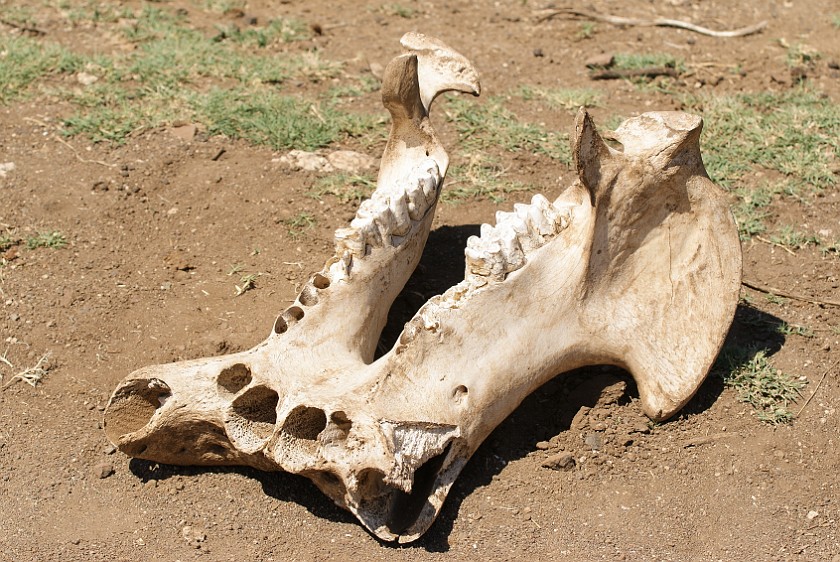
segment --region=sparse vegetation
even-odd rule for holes
[[[376,178],[370,174],[354,174],[343,172],[339,172],[318,178],[308,195],[316,199],[320,199],[325,195],[332,195],[338,198],[342,203],[359,202],[370,196],[376,187]]]
[[[471,199],[486,198],[498,203],[504,201],[507,195],[514,192],[534,191],[535,187],[504,178],[506,171],[497,161],[479,153],[468,155],[466,165],[455,165],[450,169],[446,186],[441,196],[442,201],[448,203],[455,203]]]
[[[738,400],[752,406],[761,421],[775,425],[790,422],[794,416],[788,407],[799,399],[806,382],[797,379],[772,366],[764,350],[731,350],[722,356],[725,366],[724,383],[737,392]]]
[[[491,150],[495,148],[510,152],[526,150],[544,155],[565,164],[569,164],[571,160],[567,136],[547,131],[540,126],[522,121],[513,112],[506,108],[504,100],[498,97],[490,98],[485,104],[477,103],[475,100],[449,96],[445,110],[448,120],[454,124],[460,135],[462,148],[469,152],[480,150]]]
[[[304,231],[312,229],[318,222],[312,214],[306,212],[302,212],[284,221],[284,222],[288,228],[288,234],[294,239],[298,238]]]
[[[381,10],[384,14],[409,19],[416,17],[421,12],[414,8],[396,3],[382,5]]]
[[[633,53],[617,53],[614,58],[614,63],[612,67],[617,70],[636,70],[656,67],[673,68],[679,73],[685,72],[686,68],[683,60],[679,59],[668,53],[649,53],[645,54]]]
[[[541,88],[524,85],[519,88],[518,93],[525,101],[536,100],[544,101],[549,108],[575,111],[580,107],[594,107],[600,105],[602,94],[597,90],[590,88],[582,88],[578,89],[566,88]]]
[[[58,231],[44,231],[46,232],[41,232],[27,238],[26,245],[29,250],[45,247],[43,248],[58,249],[63,248],[67,243],[66,239],[63,234]]]

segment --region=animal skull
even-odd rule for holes
[[[389,309],[421,258],[449,160],[428,119],[432,100],[446,89],[479,94],[478,75],[468,60],[438,40],[409,33],[401,41],[407,52],[393,60],[385,71],[381,97],[393,120],[375,192],[359,209],[349,227],[336,231],[336,255],[308,281],[294,304],[279,316],[269,337],[251,350],[235,354],[143,368],[131,374],[116,388],[105,413],[107,437],[129,456],[180,465],[248,465],[265,470],[282,470],[306,476],[339,505],[352,511],[367,529],[381,539],[408,542],[419,538],[434,521],[454,480],[482,441],[525,397],[560,372],[587,365],[612,364],[628,369],[637,382],[643,409],[654,421],[669,418],[689,400],[707,373],[722,344],[738,300],[742,259],[737,231],[722,191],[707,178],[699,152],[700,117],[678,112],[648,113],[624,122],[611,136],[623,149],[608,147],[583,109],[578,114],[573,142],[574,162],[580,177],[552,203],[540,195],[508,212],[497,212],[495,226],[481,225],[481,235],[467,241],[465,280],[427,302],[405,327],[394,348],[374,362],[374,351]]]

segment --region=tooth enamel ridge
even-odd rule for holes
[[[526,264],[528,254],[548,243],[570,225],[572,213],[572,206],[562,203],[551,203],[544,196],[537,194],[532,199],[531,204],[514,204],[514,212],[497,211],[496,216],[496,225],[481,224],[480,236],[472,236],[468,239],[465,251],[466,261],[466,279],[482,286],[488,282],[502,282],[508,274],[521,268]]]
[[[432,159],[428,159],[413,168],[409,175],[390,185],[384,185],[377,188],[370,198],[362,203],[349,227],[338,229],[335,234],[336,254],[342,256],[343,263],[349,263],[344,257],[348,251],[353,257],[362,257],[370,253],[371,249],[387,247],[398,247],[416,224],[422,221],[435,205],[439,196],[442,179],[437,163]]]

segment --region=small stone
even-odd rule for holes
[[[69,542],[74,545],[79,545],[81,541],[79,538],[74,538]]]
[[[586,418],[590,410],[591,409],[583,405],[576,414],[572,420],[571,425],[571,429],[579,430],[586,426]]]
[[[533,56],[536,57],[540,58],[545,56],[543,49],[539,48],[535,48],[533,51]]]
[[[592,432],[587,434],[584,440],[586,444],[591,450],[595,451],[599,451],[603,448],[604,444],[604,440],[602,434],[597,432]]]
[[[281,157],[276,161],[294,170],[299,170],[313,172],[330,172],[334,170],[327,158],[318,154],[301,150],[293,150]]]
[[[646,423],[640,422],[635,424],[631,430],[631,432],[635,433],[639,433],[646,434],[650,433],[650,428]]]
[[[346,150],[340,150],[329,154],[326,158],[329,163],[334,169],[352,173],[356,173],[373,168],[377,161],[371,156],[358,152]]]
[[[117,449],[113,444],[110,444],[105,448],[104,453],[107,455],[111,455],[115,453]]]
[[[197,129],[196,125],[192,124],[187,124],[179,126],[172,127],[169,131],[173,136],[180,139],[185,141],[189,141],[193,139],[196,135]]]
[[[0,163],[0,178],[5,178],[8,173],[15,170],[16,166],[14,162],[8,162],[4,163]]]
[[[85,86],[89,86],[93,84],[98,81],[98,77],[92,74],[83,71],[76,74],[76,78],[77,82]]]
[[[104,479],[114,474],[115,470],[112,464],[108,462],[104,462],[95,465],[93,471],[95,476],[101,479]]]
[[[567,452],[563,452],[551,456],[544,461],[541,466],[553,470],[570,470],[574,468],[576,463],[573,455]]]
[[[546,450],[550,448],[552,444],[547,441],[539,441],[541,442],[537,442],[535,446],[539,450]]]
[[[810,521],[811,521],[820,515],[817,511],[812,510],[807,513],[806,518]]]

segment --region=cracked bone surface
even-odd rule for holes
[[[670,417],[692,397],[713,363],[733,317],[740,287],[741,257],[738,234],[723,192],[708,180],[699,152],[700,117],[678,112],[648,113],[626,121],[610,136],[623,146],[617,150],[605,144],[585,110],[579,112],[573,137],[574,162],[580,177],[553,202],[537,194],[529,204],[517,204],[467,241],[465,280],[427,302],[407,324],[394,347],[374,362],[374,351],[389,308],[420,260],[449,160],[428,121],[429,106],[439,92],[450,89],[479,94],[477,75],[469,61],[439,41],[411,33],[401,41],[406,51],[386,68],[381,95],[393,121],[374,195],[362,205],[349,227],[336,232],[336,255],[304,286],[295,303],[278,317],[270,337],[251,350],[230,355],[148,367],[130,374],[115,390],[104,413],[106,434],[125,454],[164,463],[210,465],[238,464],[300,474],[308,478],[381,540],[408,542],[419,538],[434,521],[454,480],[483,440],[526,396],[559,373],[582,366],[608,364],[624,367],[636,380],[644,412],[656,421]]]

